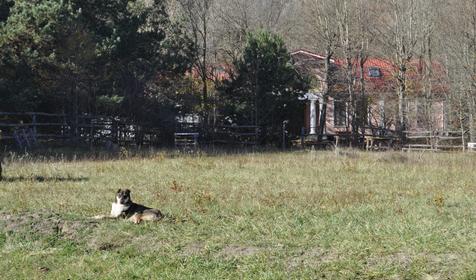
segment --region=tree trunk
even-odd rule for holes
[[[357,137],[358,130],[358,126],[356,120],[356,106],[355,95],[353,85],[353,71],[352,58],[347,56],[346,61],[347,67],[346,72],[346,76],[348,95],[349,96],[348,117],[350,126],[351,136],[351,140],[350,142],[351,146],[356,146],[358,141],[358,135]]]
[[[472,94],[471,92],[467,92],[467,101],[469,101],[468,112],[468,122],[469,136],[470,142],[475,142],[475,126],[474,122],[475,118],[474,119],[475,114],[474,109],[475,111],[474,104]]]
[[[207,14],[203,15],[202,23],[203,27],[203,38],[202,59],[203,59],[202,64],[202,76],[201,74],[202,82],[202,106],[204,122],[206,126],[209,124],[208,115],[208,87],[207,83],[208,79],[207,48],[207,20],[206,15]]]
[[[359,66],[360,81],[359,83],[360,97],[360,101],[358,111],[359,115],[358,116],[358,122],[361,129],[361,138],[365,137],[365,132],[367,109],[367,102],[365,88],[365,76],[364,78],[365,72],[364,67],[366,58],[364,58],[363,49],[360,50],[358,62]]]
[[[406,65],[403,63],[401,63],[399,68],[398,77],[398,108],[397,129],[400,139],[402,145],[404,144],[405,140],[406,123],[405,112],[406,90]]]
[[[76,84],[73,80],[71,87],[70,92],[73,99],[73,142],[77,142],[78,141],[79,133],[79,103],[78,105],[79,99],[78,92],[76,89]]]
[[[329,47],[328,47],[326,51],[325,60],[325,77],[323,94],[322,105],[322,109],[320,112],[319,120],[319,124],[318,141],[322,141],[323,135],[325,130],[327,114],[327,105],[328,103],[331,86],[332,73],[331,68],[331,64],[332,52]]]
[[[459,108],[458,112],[460,125],[461,135],[461,137],[463,150],[464,152],[466,148],[465,137],[464,116],[464,107],[462,99],[462,94],[460,94],[459,99]]]

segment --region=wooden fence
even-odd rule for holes
[[[111,143],[115,143],[121,146],[136,145],[159,145],[165,138],[158,127],[151,125],[135,123],[124,118],[107,116],[54,114],[34,112],[16,113],[0,112],[0,142],[14,144],[20,148],[31,148],[40,143],[51,141],[56,142],[67,142],[67,141],[88,143],[92,145],[107,145]],[[181,124],[176,128],[175,143],[177,147],[205,145],[250,146],[258,145],[261,137],[260,128],[252,125],[238,126],[217,126],[206,129],[200,127],[196,124]],[[432,151],[445,150],[464,150],[467,143],[465,135],[459,131],[406,131],[406,142],[402,149],[407,150],[428,150]]]
[[[406,144],[402,147],[404,151],[419,150],[439,151],[458,150],[465,150],[466,141],[465,136],[461,131],[422,131],[416,132],[410,131],[406,131]]]
[[[236,146],[240,147],[247,146],[254,146],[259,144],[259,134],[260,132],[259,127],[250,125],[238,126],[216,126],[208,128],[204,128],[194,125],[189,125],[181,123],[177,126],[178,128],[175,134],[175,147],[184,147],[193,148],[200,145],[211,146]]]
[[[245,125],[243,126],[218,126],[213,129],[211,134],[210,141],[215,145],[225,144],[226,145],[251,146],[259,145],[259,135],[260,131],[259,127],[250,125]]]
[[[122,145],[134,144],[139,145],[153,144],[158,142],[160,135],[159,130],[151,126],[140,124],[136,124],[123,118],[116,117],[85,115],[73,116],[65,114],[53,114],[33,112],[17,113],[0,112],[0,139],[5,142],[11,142],[16,144],[20,148],[29,148],[36,145],[38,142],[51,141],[81,141],[93,144],[98,144],[105,143],[109,141]]]

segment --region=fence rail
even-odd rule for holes
[[[253,146],[259,144],[259,136],[260,130],[258,126],[251,125],[233,126],[228,125],[216,126],[205,128],[199,126],[195,123],[179,123],[177,126],[177,133],[175,133],[175,140],[176,146],[180,146],[183,142],[188,143],[193,143],[193,145],[198,145],[197,143],[205,145],[218,145],[241,146]]]
[[[466,150],[465,144],[466,145],[465,133],[460,131],[405,131],[407,142],[403,147],[403,151],[419,150],[438,151],[461,150]]]
[[[30,148],[40,141],[49,140],[70,140],[87,142],[93,144],[105,143],[109,141],[120,144],[128,144],[133,143],[137,145],[144,145],[157,143],[159,139],[159,131],[150,125],[144,124],[138,124],[125,118],[104,116],[84,115],[75,116],[63,114],[54,114],[38,112],[13,113],[5,112],[0,112],[0,140],[13,142],[20,148]]]

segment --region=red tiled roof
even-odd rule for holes
[[[389,92],[396,88],[396,81],[395,77],[398,69],[392,62],[386,59],[374,57],[369,57],[364,64],[364,77],[367,89],[372,92]],[[424,65],[421,59],[410,61],[407,73],[408,80],[413,82],[413,91],[421,91],[422,87],[423,71]],[[432,85],[435,92],[443,93],[448,91],[448,89],[445,85],[444,80],[446,76],[444,66],[436,61],[432,63]],[[296,57],[306,56],[310,60],[323,61],[326,57],[307,50],[300,49],[291,53],[291,56]],[[357,60],[355,58],[352,62],[353,66],[354,78],[359,79],[360,73]],[[368,71],[372,68],[379,68],[381,76],[379,77],[371,77]],[[345,60],[341,59],[336,59],[332,61],[337,67],[342,69],[345,64]],[[317,63],[312,63],[309,61],[305,61],[301,63],[309,63],[311,67],[316,67]]]

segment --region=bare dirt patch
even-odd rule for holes
[[[222,258],[229,259],[247,257],[253,256],[261,251],[262,250],[256,247],[247,246],[235,245],[230,245],[225,247],[218,253],[219,258],[220,257],[224,257]]]
[[[296,256],[291,257],[287,262],[287,266],[289,270],[293,270],[302,267],[314,267],[320,265],[320,264],[331,263],[339,259],[338,253],[333,250],[329,250],[318,247],[316,247],[308,250],[304,250],[299,252]]]
[[[194,242],[187,245],[182,249],[182,255],[185,256],[196,256],[203,255],[206,251],[205,245],[202,243],[198,242]]]
[[[42,236],[49,236],[53,235],[72,240],[77,240],[81,232],[95,228],[98,224],[93,221],[72,221],[63,219],[60,215],[43,211],[39,212],[33,213],[23,213],[13,214],[1,212],[0,215],[0,225],[7,234],[22,234],[27,237]]]
[[[454,264],[461,260],[461,256],[457,254],[451,253],[446,253],[442,254],[433,254],[427,255],[427,257],[431,263],[438,265],[445,264]]]
[[[391,265],[397,266],[404,269],[408,269],[411,265],[413,262],[415,258],[416,257],[408,253],[401,252],[397,252],[395,253],[383,256],[373,257],[369,258],[367,261],[367,265],[371,267],[382,265],[388,266]]]
[[[403,271],[408,271],[415,261],[419,261],[426,267],[425,272],[422,276],[422,279],[454,279],[454,270],[462,260],[460,255],[452,253],[437,254],[427,253],[422,253],[412,254],[405,252],[397,252],[392,254],[376,257],[372,257],[367,260],[367,264],[370,268],[378,266],[388,267],[392,266],[397,267]],[[395,275],[396,279],[403,279],[403,275]]]
[[[415,260],[419,259],[424,260],[432,266],[451,265],[457,264],[461,260],[461,256],[457,254],[451,253],[439,254],[423,253],[413,254],[402,252],[398,252],[383,256],[369,258],[367,262],[368,266],[372,266],[380,264],[389,265],[393,265],[398,266],[402,268],[408,268]]]
[[[10,233],[24,233],[29,232],[33,234],[45,235],[49,235],[58,234],[60,230],[60,226],[61,220],[58,216],[53,214],[39,213],[11,214],[4,213],[0,213],[0,223],[2,223],[5,232]]]

